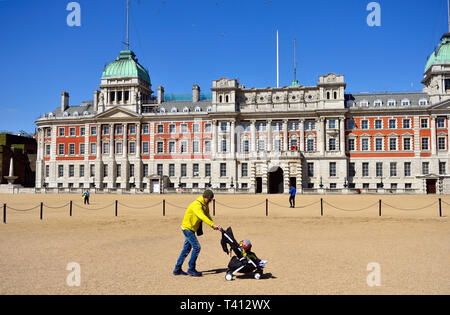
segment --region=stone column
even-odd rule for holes
[[[298,145],[301,152],[304,152],[305,150],[305,134],[304,125],[305,121],[306,120],[302,119],[299,121],[300,127],[299,125],[300,131],[300,137]]]
[[[141,158],[141,123],[137,123],[136,126],[136,156],[137,160],[135,164],[135,182],[137,190],[142,188],[142,176],[141,171],[142,167]]]
[[[229,124],[231,125],[230,132],[230,145],[231,157],[234,159],[236,155],[236,145],[235,140],[236,142],[235,127],[236,121],[234,120]]]
[[[123,134],[122,151],[122,155],[126,160],[128,153],[128,145],[127,141],[128,135],[127,127],[127,123],[124,123],[123,126]]]
[[[272,120],[270,119],[268,119],[266,123],[267,123],[268,128],[267,133],[267,142],[268,142],[267,146],[268,154],[272,154],[271,153],[273,149],[273,141]]]
[[[435,116],[431,116],[431,149],[432,155],[436,155],[437,153],[437,147],[436,142],[437,144],[436,133],[436,118]],[[431,170],[430,171],[431,173]]]
[[[216,158],[217,153],[218,149],[218,141],[217,120],[212,120],[212,155],[213,159]]]
[[[102,153],[101,139],[102,131],[102,126],[101,124],[97,124],[97,148],[95,164],[95,175],[94,180],[96,189],[101,188],[102,188],[103,177],[102,160],[101,161]]]
[[[320,119],[319,117],[319,128],[318,137],[318,150],[321,155],[324,155],[326,151],[325,148],[326,148],[325,137],[326,132],[325,127],[325,118],[321,117]]]
[[[257,150],[257,146],[256,131],[256,120],[251,120],[251,140],[250,145],[251,143],[250,149],[252,153],[252,154],[256,154]]]
[[[340,151],[341,155],[345,155],[345,118],[341,118],[339,119],[340,125],[340,138],[339,142],[340,146]]]
[[[283,120],[283,151],[287,152],[288,150],[289,145],[288,130],[288,120],[284,119],[286,120]]]

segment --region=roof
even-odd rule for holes
[[[409,100],[410,104],[409,106],[416,107],[425,105],[420,105],[420,100],[426,100],[428,106],[429,102],[429,96],[427,93],[417,92],[408,92],[406,93],[370,93],[348,94],[345,95],[346,107],[361,107],[361,102],[367,102],[367,107],[371,108],[375,107],[375,102],[380,101],[382,102],[381,106],[389,108],[395,108],[402,107],[402,100]],[[388,102],[392,100],[396,102],[394,106],[388,106]]]
[[[212,106],[212,101],[201,101],[197,102],[187,101],[171,101],[167,102],[164,102],[159,105],[160,110],[162,107],[167,112],[171,112],[173,108],[177,108],[177,112],[183,112],[184,109],[187,108],[189,109],[189,112],[195,112],[195,108],[200,108],[201,112],[207,112],[208,108],[208,107]]]
[[[105,68],[103,72],[102,79],[116,78],[127,77],[137,77],[151,84],[150,77],[148,72],[138,61],[135,54],[129,50],[121,51],[119,57],[114,61],[108,64]]]
[[[56,108],[55,110],[51,112],[51,113],[55,118],[68,117],[75,117],[77,116],[92,115],[97,113],[94,110],[93,104],[90,102],[85,102],[81,104],[83,105],[75,106],[71,106],[67,108],[64,112],[61,111],[61,107]],[[47,116],[48,117],[50,113]]]
[[[447,33],[442,36],[440,45],[438,47],[430,56],[427,61],[425,68],[425,73],[432,65],[437,64],[450,63],[450,33]]]

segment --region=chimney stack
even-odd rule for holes
[[[158,104],[162,104],[164,101],[164,87],[160,85],[158,88]]]
[[[200,88],[196,83],[194,86],[193,84],[192,93],[192,102],[194,102],[195,103],[200,101]]]
[[[99,111],[98,110],[98,106],[99,100],[100,91],[96,90],[94,92],[94,100],[93,104],[95,112]]]
[[[69,108],[69,93],[65,91],[62,92],[61,110],[63,112],[67,109]]]

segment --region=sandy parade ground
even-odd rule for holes
[[[198,196],[191,195],[91,195],[91,206],[83,207],[81,196],[48,194],[25,195],[0,195],[1,216],[0,231],[0,294],[277,294],[450,294],[450,196],[398,195],[297,195],[297,209],[290,209],[287,195],[216,195],[215,223],[226,227],[231,226],[237,239],[250,238],[256,255],[269,261],[263,279],[257,280],[250,277],[238,277],[232,281],[225,281],[224,276],[229,259],[220,246],[220,233],[205,227],[205,234],[199,238],[202,248],[197,264],[198,270],[205,274],[202,278],[172,276],[173,268],[183,245],[183,237],[180,227],[185,208]],[[72,261],[80,266],[81,286],[69,286],[66,281],[72,270],[65,270]],[[370,263],[379,264],[380,286],[369,286],[367,280],[373,270],[367,268]],[[7,204],[7,223],[3,224],[3,206]],[[438,197],[442,198],[442,217],[439,216]],[[43,220],[40,220],[40,205],[43,201]],[[382,199],[382,216],[379,218],[379,203]],[[266,217],[266,198],[270,200]],[[319,198],[323,198],[323,217]],[[72,199],[72,218],[68,215]],[[115,217],[115,200],[119,201]],[[165,202],[165,216],[163,216],[163,198]],[[189,256],[184,265],[186,271]]]

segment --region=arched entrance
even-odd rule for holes
[[[270,194],[282,194],[284,191],[284,182],[283,184],[284,179],[284,175],[283,170],[278,166],[274,166],[276,167],[272,167],[269,171],[269,175],[268,192]]]

